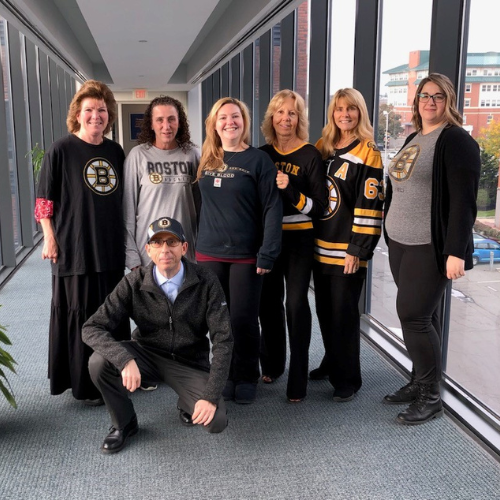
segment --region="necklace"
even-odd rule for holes
[[[228,163],[236,154],[240,152],[241,151],[236,151],[228,158],[224,161],[221,169],[223,171],[227,170],[229,168]],[[227,152],[225,150],[224,152],[224,156],[225,156]]]

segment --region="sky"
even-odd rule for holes
[[[407,63],[410,50],[428,50],[430,45],[430,37],[432,6],[432,0],[384,0],[381,66],[382,71]],[[337,0],[333,2],[332,23],[332,62],[331,87],[332,93],[339,88],[352,86],[352,75],[354,44],[355,0]],[[499,20],[500,16],[500,2],[489,0],[471,0],[470,23],[468,45],[468,52],[482,52],[493,51],[500,52]],[[381,81],[382,85],[387,81],[387,77],[382,74]]]

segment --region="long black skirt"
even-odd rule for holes
[[[107,295],[112,291],[123,276],[123,271],[110,271],[105,272],[63,277],[52,276],[52,296],[49,335],[49,361],[48,376],[50,380],[50,391],[52,395],[58,395],[71,388],[74,397],[79,400],[88,399],[95,399],[100,397],[100,393],[91,380],[88,369],[88,361],[93,351],[81,340],[81,332],[83,324],[98,308],[104,301]],[[130,339],[130,322],[127,318],[112,334],[118,340],[125,340]]]

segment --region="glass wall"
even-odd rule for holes
[[[21,245],[21,228],[19,198],[19,190],[16,163],[16,153],[14,129],[12,97],[12,90],[10,70],[10,60],[7,23],[5,19],[0,18],[0,32],[1,58],[4,86],[4,102],[6,114],[8,163],[9,165],[9,181],[11,192],[11,197],[13,220],[13,234],[15,249],[17,250]]]
[[[356,6],[356,0],[332,1],[331,16],[331,25],[330,38],[331,42],[330,71],[330,89],[329,93],[330,99],[337,90],[341,88],[352,87],[353,83],[354,55],[355,28]]]
[[[382,33],[379,99],[379,112],[374,121],[376,131],[378,126],[376,140],[383,157],[384,165],[386,170],[391,158],[404,142],[405,138],[413,131],[411,124],[411,106],[417,85],[421,78],[427,74],[428,69],[432,12],[432,0],[422,0],[418,6],[418,16],[414,16],[411,23],[406,22],[408,5],[398,0],[384,0],[382,18]],[[402,334],[395,307],[396,288],[389,267],[387,247],[383,238],[381,238],[372,262],[372,287],[369,313],[398,339],[402,341]]]
[[[12,271],[25,254],[38,242],[40,235],[33,216],[36,188],[30,152],[36,143],[42,149],[46,149],[54,139],[64,134],[68,100],[71,93],[73,79],[64,69],[61,64],[43,53],[36,44],[29,40],[21,33],[4,19],[0,17],[0,49],[1,79],[3,83],[4,98],[0,112],[0,284]],[[53,101],[56,96],[60,106],[54,108]],[[52,126],[57,123],[57,130]]]
[[[448,355],[446,374],[497,414],[500,414],[500,312],[500,232],[498,188],[500,149],[500,41],[498,35],[498,19],[500,15],[500,5],[486,0],[471,0],[467,64],[463,98],[469,98],[469,104],[465,110],[466,120],[465,128],[479,142],[481,149],[482,170],[478,196],[478,212],[474,237],[475,251],[474,255],[475,267],[467,272],[465,277],[453,282]]]

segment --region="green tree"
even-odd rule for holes
[[[400,115],[394,111],[394,106],[386,104],[381,104],[379,107],[379,118],[378,123],[377,144],[385,144],[384,141],[386,118],[386,114],[383,112],[385,111],[389,113],[388,118],[388,124],[387,131],[389,137],[397,138],[400,133],[404,131],[403,127],[401,125],[401,115]]]

